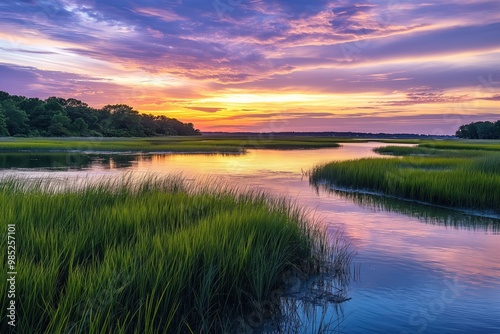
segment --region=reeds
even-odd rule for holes
[[[356,160],[332,163],[316,167],[311,173],[310,180],[313,184],[323,181],[336,186],[353,189],[374,191],[398,197],[446,206],[500,212],[500,153],[496,152],[482,151],[452,150],[404,147],[404,148],[389,147],[377,150],[381,152],[395,154],[404,157],[384,159],[380,158]]]
[[[262,193],[247,193],[235,190],[211,188],[205,185],[189,186],[178,178],[131,180],[90,183],[74,187],[46,181],[32,181],[13,179],[0,181],[1,229],[6,231],[8,224],[16,224],[17,256],[17,288],[18,322],[16,330],[20,333],[202,333],[231,331],[234,318],[252,311],[253,306],[268,298],[272,290],[280,285],[284,271],[308,261],[320,263],[331,256],[324,233],[307,222],[302,211],[285,200],[273,199]],[[1,309],[6,310],[8,301],[5,288],[0,293]],[[0,333],[8,332],[7,321],[1,320]],[[5,237],[0,242],[1,248],[7,250]],[[4,264],[6,251],[1,253]]]
[[[266,136],[213,137],[197,136],[193,137],[164,137],[142,138],[20,138],[1,139],[0,146],[0,151],[17,151],[21,150],[36,151],[81,152],[101,151],[116,152],[132,151],[147,152],[223,153],[231,154],[244,153],[247,148],[288,149],[308,149],[334,147],[340,147],[335,138],[315,137],[298,137],[293,136],[287,137],[282,136],[278,137]]]

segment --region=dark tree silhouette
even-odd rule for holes
[[[3,109],[6,119],[6,124],[8,131],[11,136],[22,135],[26,135],[29,129],[28,121],[29,121],[28,117],[25,111],[19,108],[17,104],[12,100],[5,100],[0,103],[0,108],[4,108]]]
[[[125,104],[108,105],[100,109],[96,109],[81,101],[73,98],[67,99],[56,97],[50,97],[45,100],[20,96],[10,95],[6,92],[0,91],[0,136],[102,136],[125,137],[163,136],[174,135],[201,135],[200,131],[194,128],[193,123],[184,123],[172,118],[164,116],[156,116],[149,114],[142,114]]]
[[[8,136],[10,135],[8,130],[7,128],[6,119],[6,115],[0,103],[0,136]]]
[[[476,122],[460,126],[456,133],[456,137],[460,138],[469,139],[500,139],[500,120],[494,123],[489,121],[481,122]]]

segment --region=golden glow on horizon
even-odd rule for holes
[[[394,117],[394,113],[384,112],[388,107],[383,103],[396,103],[391,109],[398,109],[397,116],[427,115],[431,116],[448,112],[460,114],[475,108],[493,108],[496,102],[492,101],[472,99],[472,97],[480,98],[488,94],[474,96],[470,90],[453,90],[449,93],[454,96],[464,96],[464,101],[452,101],[440,103],[421,101],[412,105],[404,105],[408,95],[402,92],[395,92],[388,94],[373,93],[369,94],[311,94],[304,92],[270,93],[257,92],[251,93],[233,93],[227,92],[218,96],[214,96],[200,99],[191,99],[185,102],[170,105],[160,110],[154,105],[143,104],[142,107],[155,114],[165,114],[191,121],[203,130],[207,130],[224,125],[222,129],[227,130],[265,123],[269,123],[269,113],[277,120],[292,119],[298,119],[307,114],[312,117],[317,114],[327,118],[344,117],[349,117],[353,114],[368,116],[375,114],[381,119]],[[204,109],[214,109],[210,112],[203,111]],[[398,102],[402,102],[402,106],[397,106]],[[202,110],[195,110],[189,108],[198,108]],[[378,104],[372,103],[379,100]]]

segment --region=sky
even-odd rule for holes
[[[194,124],[203,131],[349,131],[398,133],[453,134],[460,125],[475,121],[500,120],[500,0],[448,0],[432,1],[377,0],[343,1],[313,0],[142,0],[5,0],[0,3],[0,89],[11,94],[43,98],[54,96],[79,99],[96,108],[109,104],[125,103],[144,113],[161,114]]]

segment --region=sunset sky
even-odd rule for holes
[[[74,97],[98,108],[106,104],[127,103],[140,112],[162,114],[195,124],[201,131],[329,131],[402,132],[437,134],[453,134],[459,125],[475,121],[500,119],[500,1],[463,0],[421,1],[386,0],[359,1],[293,0],[151,0],[138,1],[118,0],[8,0],[0,2],[0,89],[12,94],[43,98],[51,96]]]

